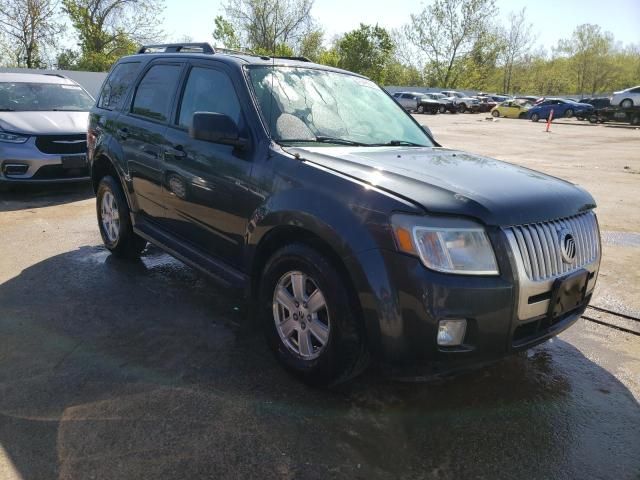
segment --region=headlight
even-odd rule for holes
[[[474,275],[498,275],[499,271],[492,246],[484,228],[480,225],[469,220],[438,217],[422,217],[398,214],[392,216],[392,225],[398,249],[402,252],[418,256],[426,267],[436,271],[448,273]]]
[[[20,144],[25,143],[28,139],[30,137],[21,135],[5,132],[0,132],[0,142],[16,143]]]

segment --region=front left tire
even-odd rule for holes
[[[347,284],[331,262],[316,250],[304,244],[290,244],[275,252],[268,261],[263,271],[259,292],[260,320],[263,326],[268,344],[279,362],[289,371],[306,383],[314,385],[335,385],[351,379],[366,368],[368,356],[366,351],[361,323]]]
[[[113,176],[105,176],[100,181],[97,192],[97,216],[99,228],[105,247],[116,257],[130,259],[138,259],[147,242],[133,232],[128,204],[123,190],[119,182]]]

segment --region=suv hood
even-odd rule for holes
[[[88,121],[88,112],[66,111],[27,111],[25,112],[0,112],[0,129],[14,133],[19,133],[32,135],[47,134],[72,134],[83,133],[87,131]]]
[[[303,159],[355,178],[402,197],[432,213],[475,217],[488,225],[501,226],[525,224],[567,217],[595,207],[595,202],[589,193],[572,183],[512,164],[464,152],[436,147],[298,147],[285,149],[291,153],[297,153]]]

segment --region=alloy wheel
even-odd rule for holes
[[[273,316],[276,328],[281,340],[287,348],[304,360],[311,360],[317,358],[324,350],[328,343],[331,326],[327,304],[323,293],[313,279],[308,275],[299,271],[291,271],[284,274],[276,284],[273,297]]]
[[[114,243],[118,240],[120,232],[120,221],[118,208],[116,200],[112,192],[106,191],[102,197],[101,204],[101,219],[103,230],[109,241],[109,242]]]

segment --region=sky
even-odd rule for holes
[[[508,13],[526,7],[527,17],[534,27],[538,45],[548,50],[562,38],[568,38],[576,26],[585,23],[598,24],[603,30],[612,32],[616,40],[626,44],[635,43],[640,45],[640,0],[496,0],[499,9],[498,22],[505,22]],[[408,22],[410,14],[419,12],[430,1],[404,0],[315,0],[312,15],[324,29],[327,40],[358,27],[360,23],[375,24],[391,29],[400,27]],[[224,13],[225,0],[212,0],[205,3],[201,0],[166,0],[163,28],[170,40],[180,40],[186,35],[197,41],[212,42],[213,20],[217,15]]]

